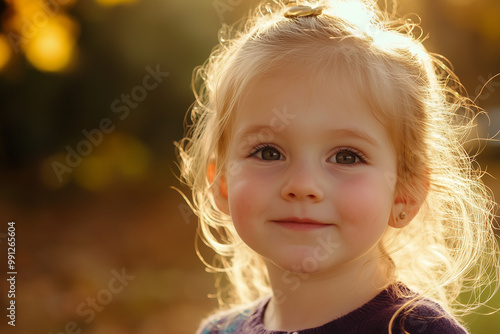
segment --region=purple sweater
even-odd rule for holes
[[[257,334],[283,334],[287,333],[308,334],[387,334],[390,320],[392,316],[409,298],[399,298],[394,295],[392,285],[388,288],[380,293],[373,299],[357,309],[339,318],[318,327],[300,330],[295,332],[271,331],[266,329],[262,321],[269,299],[264,300],[255,307],[239,312],[228,312],[216,315],[204,321],[196,334],[225,334],[234,333]],[[403,317],[398,316],[394,322],[392,334],[402,334],[406,333],[415,334],[468,334],[467,330],[456,322],[440,305],[428,299],[420,298],[411,311],[406,313]]]

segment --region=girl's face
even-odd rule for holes
[[[394,205],[398,205],[395,194],[396,155],[386,129],[372,114],[366,105],[353,94],[339,93],[343,90],[319,84],[313,85],[309,77],[301,80],[284,75],[260,79],[249,89],[234,115],[227,168],[225,174],[227,188],[220,192],[219,206],[231,215],[236,229],[243,241],[267,261],[283,269],[298,272],[319,272],[331,270],[348,263],[363,263],[368,259],[379,254],[377,245],[388,225]]]

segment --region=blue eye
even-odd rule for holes
[[[269,145],[264,145],[262,146],[257,148],[250,156],[256,157],[261,159],[270,161],[275,160],[281,160],[282,156],[280,152],[274,147]]]

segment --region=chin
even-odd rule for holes
[[[301,274],[312,274],[324,272],[326,271],[334,265],[331,258],[325,259],[320,259],[312,254],[308,256],[290,256],[284,257],[271,259],[266,260],[272,265],[286,272],[296,273]]]

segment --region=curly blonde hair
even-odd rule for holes
[[[204,242],[218,254],[218,261],[208,267],[224,276],[226,283],[218,286],[220,306],[233,307],[247,304],[271,292],[267,272],[261,258],[241,241],[229,217],[218,209],[212,193],[213,180],[232,167],[227,157],[231,120],[241,96],[252,80],[285,62],[290,62],[312,70],[328,81],[331,74],[345,78],[357,89],[361,91],[374,114],[388,128],[399,159],[397,175],[386,175],[396,180],[396,187],[409,201],[422,200],[423,204],[411,224],[401,229],[389,229],[382,241],[382,247],[391,261],[394,277],[422,295],[438,302],[450,313],[459,317],[486,303],[479,298],[489,286],[490,298],[496,290],[495,282],[499,272],[498,247],[492,226],[495,204],[489,191],[481,181],[482,174],[463,146],[473,126],[475,117],[481,111],[465,96],[457,78],[439,56],[431,54],[423,47],[417,24],[382,12],[373,1],[323,1],[306,2],[300,5],[323,6],[323,12],[319,17],[285,18],[286,4],[277,1],[260,5],[240,29],[223,28],[219,43],[205,63],[194,72],[193,84],[196,100],[190,111],[192,123],[185,138],[177,143],[181,164],[181,177],[192,190],[191,206],[199,218],[199,234]],[[456,300],[462,292],[468,292],[469,300],[462,304]]]

